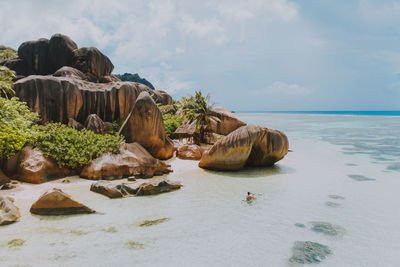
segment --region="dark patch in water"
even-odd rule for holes
[[[359,166],[356,164],[352,163],[348,163],[345,165],[350,166]]]
[[[322,233],[329,236],[336,236],[344,232],[344,230],[341,226],[335,225],[325,222],[312,222],[310,223],[314,226],[310,229],[313,231],[317,233]]]
[[[389,165],[387,168],[387,170],[394,171],[400,171],[400,163],[396,163]]]
[[[306,228],[306,226],[304,224],[300,223],[296,223],[295,226],[301,228]]]
[[[375,181],[377,180],[373,178],[369,178],[362,175],[354,174],[350,174],[352,175],[348,175],[348,177],[354,180],[359,181]]]
[[[319,263],[332,253],[328,246],[320,244],[315,242],[307,241],[296,241],[292,249],[292,256],[289,260],[290,263],[306,264],[310,264]]]
[[[329,198],[339,200],[344,200],[345,198],[345,197],[338,195],[328,195]]]
[[[339,203],[333,202],[327,201],[329,202],[325,202],[325,205],[331,207],[339,207],[342,205]]]

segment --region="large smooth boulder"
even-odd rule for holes
[[[18,80],[13,87],[20,100],[27,103],[28,107],[33,111],[39,113],[41,119],[43,123],[50,122],[59,122],[66,123],[71,118],[83,124],[90,114],[96,114],[104,121],[114,121],[121,118],[125,119],[131,111],[140,92],[152,90],[146,86],[136,83],[128,82],[94,83],[72,77],[37,76],[34,75]]]
[[[61,34],[54,34],[51,38],[49,42],[48,51],[48,74],[51,74],[55,72],[59,69],[64,66],[72,66],[73,56],[73,51],[78,48],[76,44],[72,39],[65,35]]]
[[[218,118],[220,120],[219,121],[211,123],[211,128],[212,132],[223,135],[227,135],[235,130],[240,127],[246,125],[246,123],[237,118],[237,117],[223,107],[217,107],[210,110],[210,114]]]
[[[67,66],[63,66],[65,67],[62,67],[55,72],[54,72],[53,76],[56,77],[68,77],[77,79],[82,80],[88,80],[87,76],[79,70],[72,67]]]
[[[138,143],[132,143],[128,144],[122,144],[119,149],[120,151],[118,154],[106,153],[95,159],[90,163],[84,167],[80,175],[83,178],[99,180],[97,179],[119,179],[131,176],[149,178],[155,175],[162,175],[171,172],[170,166],[155,158]]]
[[[182,183],[166,180],[160,180],[147,183],[149,182],[141,182],[139,181],[131,183],[130,182],[117,184],[111,182],[103,181],[99,181],[92,184],[90,190],[94,192],[102,194],[110,198],[118,198],[130,196],[143,196],[154,195],[168,192],[177,190],[182,187]]]
[[[17,77],[21,78],[22,77],[25,75],[27,75],[27,68],[25,63],[22,59],[18,58],[10,58],[12,59],[7,59],[1,62],[0,61],[0,66],[4,66],[16,72],[17,73]]]
[[[177,148],[177,156],[179,159],[192,160],[200,160],[203,152],[201,148],[197,145],[183,145]]]
[[[72,66],[77,69],[78,69],[89,76],[92,77],[91,81],[97,82],[101,77],[110,75],[114,67],[110,59],[99,51],[96,47],[84,47],[73,51],[73,59]]]
[[[23,61],[25,65],[25,69],[22,73],[17,71],[17,74],[24,75],[29,75],[34,74],[45,75],[49,73],[48,58],[49,40],[45,38],[40,39],[35,41],[28,41],[21,44],[18,49],[18,57]]]
[[[20,214],[19,209],[15,206],[13,202],[15,202],[11,198],[4,196],[0,196],[0,225],[5,225],[10,224],[15,222],[20,218]]]
[[[42,152],[38,149],[30,146],[26,146],[16,155],[7,161],[5,171],[14,178],[24,182],[33,183],[37,184],[64,177],[70,174],[72,172],[65,168],[60,168],[55,161],[44,156]]]
[[[165,130],[162,115],[156,104],[147,92],[142,92],[138,97],[129,115],[122,126],[120,131],[126,138],[127,142],[137,142],[139,143],[156,158],[161,159],[167,159],[172,157],[174,150],[173,141],[165,134]]]
[[[283,158],[288,153],[288,140],[285,134],[280,131],[253,125],[247,125],[239,128],[216,142],[208,151],[204,152],[199,163],[199,167],[216,170],[238,170],[246,166],[271,166],[275,163]]]
[[[95,211],[80,203],[74,200],[70,196],[59,189],[53,188],[55,189],[50,190],[46,192],[31,206],[30,211],[31,213],[39,215],[60,215],[83,214],[94,213]]]
[[[106,130],[106,128],[105,124],[101,119],[100,117],[95,114],[90,114],[86,120],[85,123],[85,128],[88,130],[90,130],[97,134],[105,134]]]

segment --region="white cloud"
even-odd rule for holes
[[[272,96],[276,95],[293,96],[301,96],[308,95],[314,92],[314,90],[297,84],[290,84],[278,81],[276,81],[270,85],[265,88],[264,89],[251,91],[251,94],[257,96]]]

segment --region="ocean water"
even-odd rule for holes
[[[289,139],[291,152],[274,167],[249,169],[236,172],[214,172],[197,168],[197,161],[170,160],[174,172],[168,175],[169,179],[181,181],[184,186],[181,190],[156,196],[119,199],[112,200],[89,191],[91,181],[72,178],[72,183],[66,185],[60,181],[39,185],[22,185],[30,191],[22,190],[6,193],[13,196],[23,215],[18,223],[0,228],[0,266],[244,266],[300,266],[302,261],[319,262],[318,266],[400,266],[400,193],[400,117],[388,116],[365,116],[325,114],[236,113],[245,122],[285,131]],[[30,216],[29,207],[45,189],[57,186],[100,213],[96,214],[55,217]],[[141,227],[143,220],[153,220],[161,218],[169,218],[160,224]],[[255,192],[257,200],[252,203],[244,202],[247,191]],[[13,246],[7,243],[15,238],[26,241],[20,246]]]

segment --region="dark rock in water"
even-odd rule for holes
[[[90,114],[86,120],[85,123],[85,128],[88,130],[90,130],[97,134],[105,134],[105,125],[101,118],[95,114]]]
[[[73,57],[73,51],[78,48],[75,42],[67,36],[62,34],[54,34],[51,38],[49,42],[48,51],[48,74],[51,74],[55,72],[59,69],[64,66],[71,66]]]
[[[123,124],[119,132],[125,136],[127,142],[137,142],[143,146],[153,157],[160,159],[167,159],[173,156],[174,148],[172,140],[166,135],[162,115],[156,104],[147,92],[142,92],[138,97],[129,115]]]
[[[359,166],[356,164],[352,163],[348,163],[345,165],[350,166]]]
[[[301,228],[306,228],[306,226],[304,224],[300,223],[296,223],[295,226]]]
[[[339,207],[342,205],[339,203],[328,201],[329,202],[325,202],[325,205],[329,207]]]
[[[5,225],[10,224],[15,222],[20,218],[20,214],[19,209],[15,206],[13,202],[14,202],[12,198],[0,196],[0,225]]]
[[[337,195],[328,195],[329,198],[339,200],[344,200],[345,198],[343,196]]]
[[[116,74],[114,75],[122,81],[127,81],[140,83],[145,85],[154,90],[155,90],[154,86],[147,80],[145,78],[141,78],[137,73],[133,74],[129,73],[125,73],[121,75],[120,74]]]
[[[159,218],[161,219],[150,220],[146,220],[139,224],[140,227],[144,227],[156,225],[164,222],[168,220],[168,218]]]
[[[89,76],[89,79],[94,82],[98,82],[101,77],[110,75],[114,67],[112,63],[109,58],[100,52],[97,48],[93,47],[82,47],[84,48],[77,49],[73,51],[72,67],[76,68],[84,73]],[[90,79],[92,77],[94,79]]]
[[[90,188],[90,191],[105,195],[106,196],[110,198],[121,198],[129,194],[123,189],[123,187],[119,184],[115,184],[105,181],[100,181],[93,183]]]
[[[343,233],[344,231],[344,230],[341,226],[335,225],[325,222],[311,222],[312,226],[311,230],[318,233],[322,233],[329,236],[336,236]]]
[[[329,255],[333,252],[325,245],[320,244],[315,242],[307,241],[296,241],[292,249],[292,256],[289,260],[290,263],[307,264],[312,264],[319,263],[323,260]]]
[[[74,200],[68,195],[61,190],[55,188],[44,193],[31,207],[30,210],[31,213],[39,215],[60,215],[83,214],[94,213],[95,211],[78,202]]]
[[[85,127],[82,124],[71,118],[69,118],[68,121],[68,125],[70,125],[73,129],[78,130],[78,131],[83,129]]]
[[[128,196],[140,196],[153,195],[173,191],[181,188],[182,185],[179,183],[166,180],[167,181],[159,181],[151,183],[143,183],[139,182],[115,184],[115,183],[104,181],[100,181],[93,183],[90,189],[91,191],[105,195],[111,198],[120,198]]]
[[[252,166],[256,167],[267,166],[271,166],[281,159],[287,154],[289,145],[286,135],[280,131],[253,125],[247,125],[239,128],[232,132],[228,135],[218,140],[208,151],[204,152],[198,165],[198,167],[215,170],[238,170],[246,166]]]
[[[375,181],[377,180],[373,178],[369,178],[362,175],[358,175],[358,174],[356,175],[348,175],[348,177],[354,180],[359,181]]]

